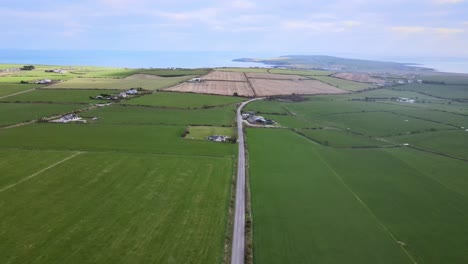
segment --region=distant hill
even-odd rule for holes
[[[238,62],[255,62],[270,65],[274,67],[285,68],[315,69],[337,71],[364,72],[432,72],[435,70],[428,68],[420,67],[416,64],[412,63],[403,63],[353,59],[319,55],[286,55],[271,59],[243,58],[232,60]]]

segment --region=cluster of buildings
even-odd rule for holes
[[[213,136],[208,136],[207,139],[211,141],[220,142],[225,142],[231,138],[229,136],[217,135],[211,135]]]
[[[63,74],[67,73],[67,71],[60,69],[55,69],[51,70],[45,70],[45,72],[49,72]]]
[[[246,112],[241,114],[243,119],[248,121],[251,124],[268,125],[272,125],[276,122],[270,119],[266,119],[262,116],[256,115],[256,113],[254,112]]]
[[[126,91],[122,92],[121,92],[117,95],[101,94],[97,96],[93,97],[91,97],[92,99],[103,100],[116,100],[126,98],[129,96],[127,95],[133,95],[138,94],[138,90],[134,88],[132,88]]]
[[[410,103],[414,103],[417,102],[413,99],[411,99],[403,97],[401,97],[397,98],[398,103],[399,102]]]
[[[73,114],[67,114],[63,116],[59,119],[53,120],[52,122],[60,123],[77,122],[77,121],[82,122],[86,122],[86,120],[84,120],[80,117],[75,114],[71,113]]]

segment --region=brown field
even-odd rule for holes
[[[333,75],[334,77],[357,82],[370,83],[377,83],[382,82],[382,80],[375,78],[371,77],[369,74],[355,73],[337,73]]]
[[[160,76],[148,74],[136,74],[129,76],[123,79],[130,80],[139,80],[143,79],[148,80],[158,80],[163,79],[165,78]]]
[[[259,73],[246,73],[246,74],[249,79],[253,78],[264,79],[269,79],[290,80],[297,80],[306,79],[306,78],[296,75],[278,74]]]
[[[250,79],[250,83],[251,83],[255,91],[257,96],[285,95],[290,94],[331,94],[346,93],[347,91],[342,90],[327,84],[314,80],[278,80],[256,79]]]
[[[238,72],[217,71],[213,71],[208,74],[202,77],[202,79],[207,80],[214,80],[233,81],[247,81],[245,77],[244,73]]]
[[[181,84],[165,89],[169,91],[188,92],[208,94],[224,95],[228,95],[232,96],[235,92],[240,96],[254,96],[253,92],[249,86],[247,82],[239,82],[217,81],[203,81],[201,82],[195,82],[193,83],[189,82],[185,82]]]

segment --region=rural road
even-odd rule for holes
[[[247,104],[253,101],[262,99],[264,98],[257,98],[244,102],[238,107],[236,116],[237,120],[239,150],[238,151],[238,167],[237,172],[236,195],[234,222],[233,236],[232,249],[231,264],[244,264],[245,250],[245,187],[246,186],[245,179],[245,146],[243,130],[243,120],[241,114],[242,108]]]

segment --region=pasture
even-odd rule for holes
[[[85,117],[96,117],[99,119],[95,121],[98,124],[120,124],[143,125],[199,125],[230,126],[234,125],[235,119],[235,106],[229,106],[205,109],[163,109],[154,107],[132,106],[114,105],[110,106],[98,108],[80,114]]]
[[[467,168],[466,162],[405,148],[385,149],[338,149],[322,147],[290,131],[284,130],[248,129],[247,134],[249,147],[251,192],[254,227],[254,263],[348,263],[463,263],[468,261],[465,249],[468,216],[467,179],[462,172]]]
[[[328,76],[312,76],[309,78],[315,79],[338,88],[350,91],[357,91],[375,87],[373,85],[369,84],[352,81],[347,80]]]
[[[1,83],[0,86],[0,100],[2,100],[13,94],[32,89],[39,87],[41,85],[33,84],[19,84],[5,83]]]
[[[43,117],[47,117],[51,116],[60,115],[74,111],[78,109],[83,108],[83,105],[71,104],[51,104],[39,103],[35,104],[23,103],[0,103],[0,127],[39,119]]]
[[[399,86],[398,88],[403,90],[412,91],[437,97],[441,98],[450,99],[463,99],[468,100],[468,85],[449,85],[427,84],[406,84],[408,85]]]
[[[207,137],[210,136],[216,135],[227,136],[232,137],[236,135],[236,132],[234,127],[226,127],[204,126],[190,126],[187,128],[189,132],[190,133],[185,136],[186,139],[205,140],[207,140]]]
[[[134,105],[143,105],[163,107],[174,108],[203,108],[239,103],[244,99],[239,97],[217,96],[200,94],[190,93],[166,92],[156,92],[150,95],[139,97],[124,102],[125,104]]]
[[[90,99],[90,97],[94,97],[101,94],[117,94],[121,92],[120,90],[113,90],[109,89],[101,90],[80,90],[76,89],[72,90],[66,89],[53,89],[55,90],[47,89],[36,89],[36,90],[29,92],[9,97],[4,99],[0,99],[1,101],[16,102],[50,102],[73,103],[102,103],[107,101],[100,100]]]
[[[30,173],[55,163],[61,154],[48,151],[33,152],[16,150],[7,157],[7,161],[21,163],[17,176],[18,184],[11,188],[0,191],[1,210],[0,225],[7,228],[2,228],[2,239],[0,243],[0,262],[5,263],[198,263],[221,263],[224,252],[224,236],[227,218],[227,210],[233,166],[232,160],[228,158],[111,153],[68,153],[65,157],[75,156],[28,179]],[[38,161],[37,154],[44,156],[42,160],[33,163],[28,158]],[[4,171],[9,168],[0,163],[0,168]]]
[[[308,138],[323,145],[328,146],[340,148],[359,147],[374,147],[378,146],[391,145],[391,144],[381,141],[372,138],[372,137],[355,134],[351,132],[335,129],[301,129],[297,132]]]

